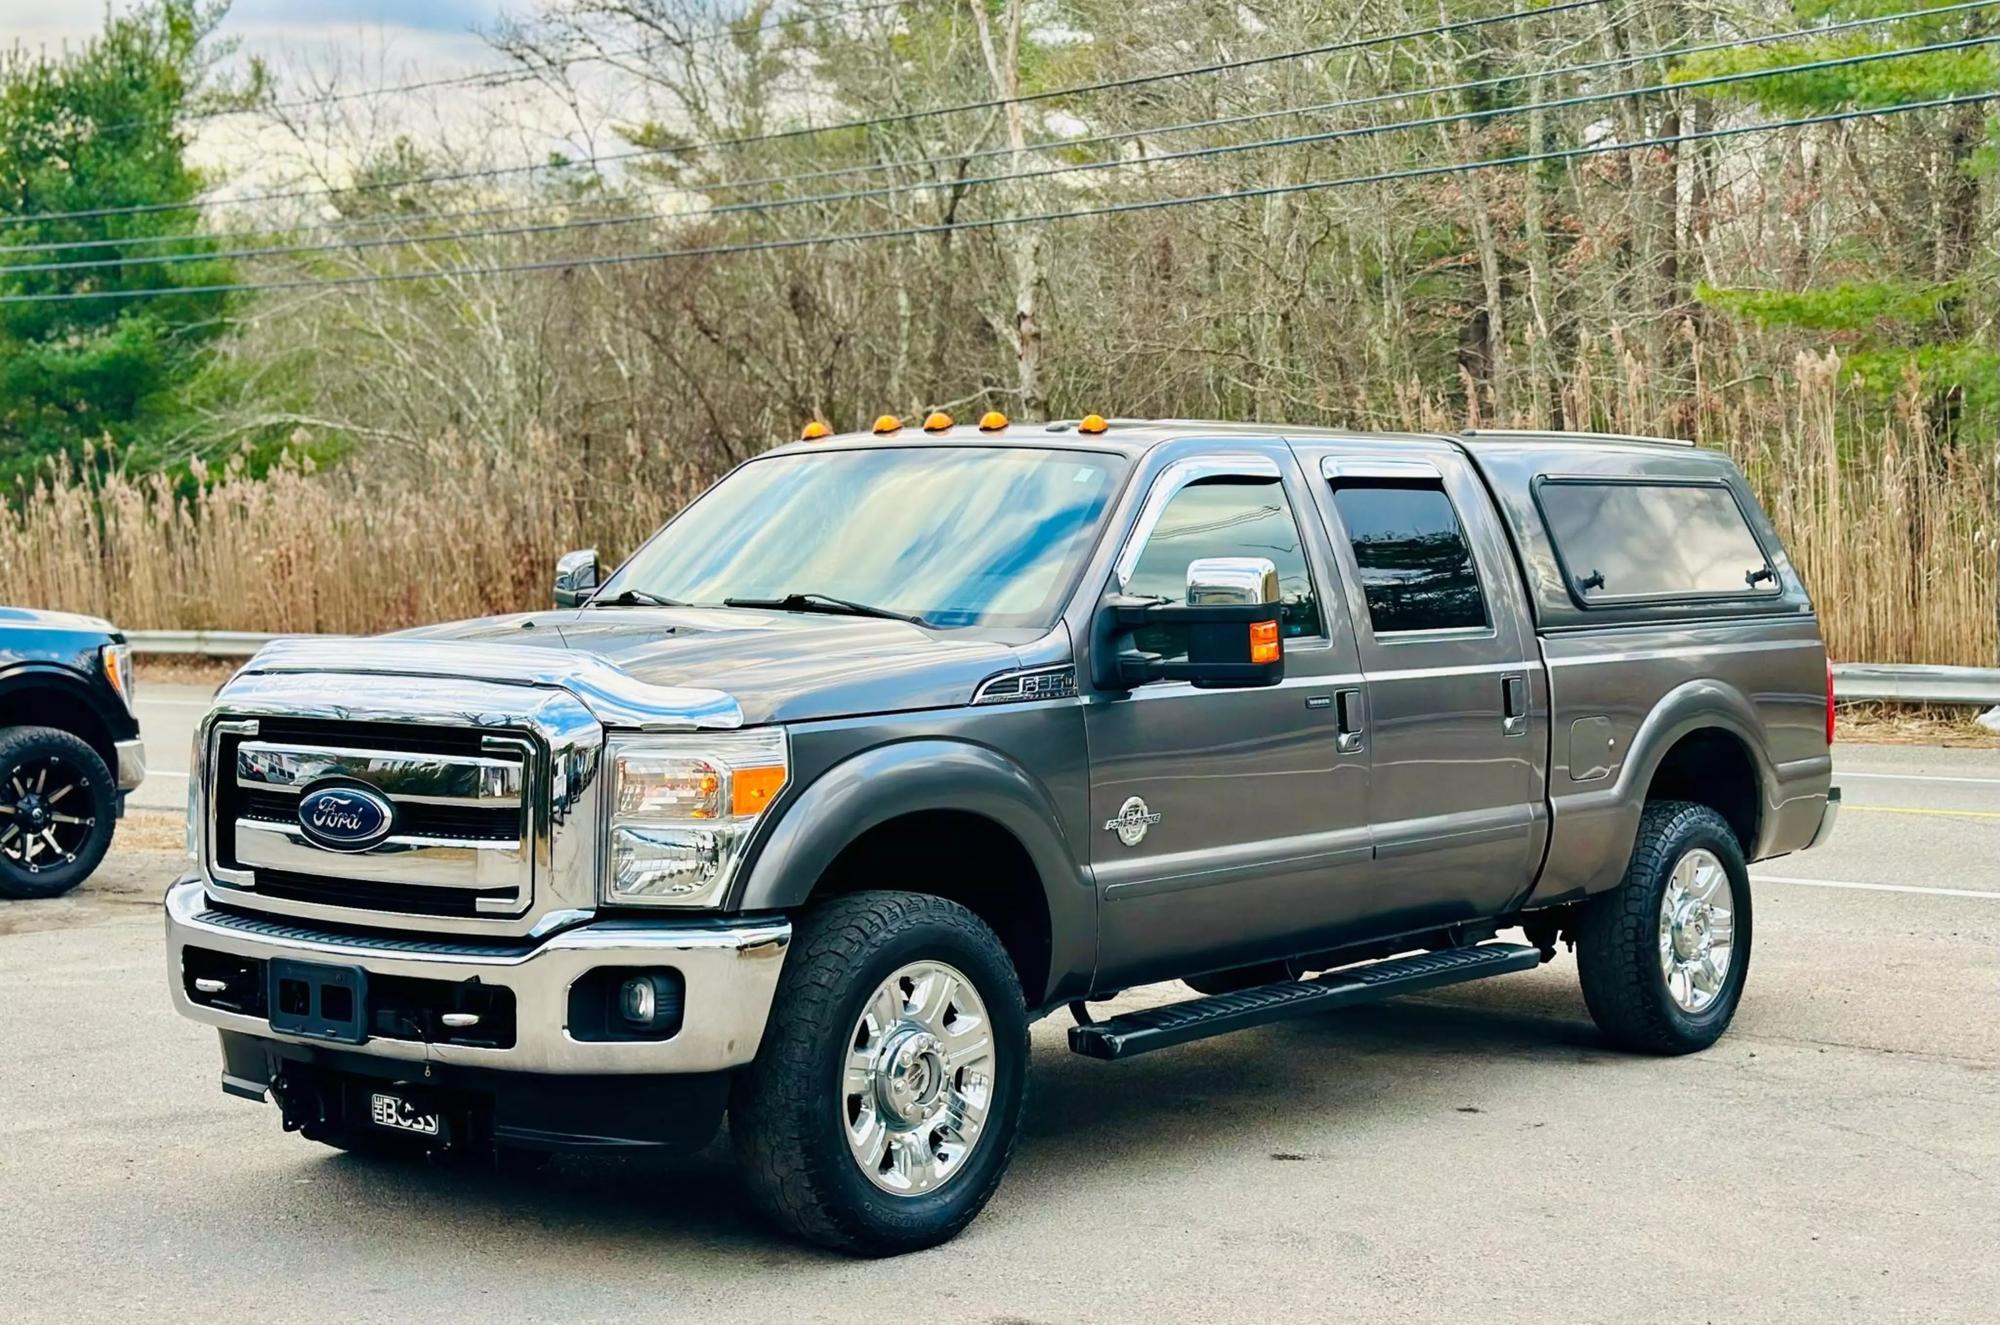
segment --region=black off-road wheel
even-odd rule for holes
[[[0,898],[24,899],[56,897],[78,886],[97,868],[109,846],[116,821],[115,785],[103,760],[91,746],[70,732],[44,727],[19,727],[0,732]]]
[[[1614,1044],[1633,1051],[1669,1055],[1697,1052],[1713,1044],[1727,1029],[1741,999],[1750,964],[1752,931],[1751,892],[1741,846],[1727,821],[1713,808],[1688,802],[1658,801],[1646,804],[1628,870],[1620,886],[1589,900],[1577,929],[1577,956],[1584,999],[1597,1025]]]
[[[758,1056],[733,1084],[730,1129],[755,1203],[777,1226],[812,1242],[854,1254],[889,1255],[933,1246],[952,1238],[984,1208],[1008,1166],[1018,1135],[1028,1057],[1027,1021],[1017,972],[994,932],[963,906],[931,896],[897,892],[866,892],[839,897],[805,914],[798,925]]]

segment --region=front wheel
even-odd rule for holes
[[[20,727],[0,733],[0,898],[44,898],[58,896],[78,886],[94,871],[107,851],[116,821],[115,786],[104,761],[90,745],[69,732],[47,727]]]
[[[1707,1049],[1727,1029],[1742,995],[1751,955],[1751,898],[1747,869],[1734,831],[1714,808],[1686,802],[1660,801],[1646,804],[1627,874],[1618,888],[1590,899],[1576,931],[1579,971],[1586,1004],[1602,1032],[1619,1046],[1648,1053],[1681,1054]]]
[[[1004,1175],[1018,1134],[1028,1054],[1027,1022],[1019,981],[1006,951],[990,928],[962,906],[930,895],[868,891],[839,897],[807,914],[799,924],[757,1057],[734,1083],[730,1128],[757,1204],[779,1226],[822,1245],[867,1255],[892,1254],[937,1245],[956,1235],[983,1207]]]

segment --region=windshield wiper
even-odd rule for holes
[[[775,598],[724,598],[723,606],[738,608],[756,608],[856,616],[895,620],[916,625],[926,625],[922,617],[814,592],[794,592]]]
[[[690,605],[680,601],[667,598],[637,588],[626,588],[611,597],[591,600],[590,607],[643,605],[661,607],[684,607]]]

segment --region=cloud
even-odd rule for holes
[[[261,45],[279,41],[322,42],[329,39],[351,41],[358,28],[469,39],[473,29],[489,27],[513,6],[506,0],[235,0],[220,29],[223,36],[243,36]],[[4,0],[5,28],[0,41],[10,46],[14,40],[31,49],[59,50],[63,44],[85,41],[103,27],[103,11],[98,5],[70,0]],[[133,8],[132,0],[114,0],[113,10],[123,13]]]
[[[491,24],[507,7],[503,0],[236,0],[223,27],[225,32],[238,27],[267,29],[294,28],[303,35],[322,36],[361,26],[376,26],[434,32],[462,33]]]

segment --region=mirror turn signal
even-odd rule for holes
[[[1249,629],[1249,646],[1250,662],[1254,664],[1270,664],[1281,662],[1282,652],[1278,621],[1266,620],[1253,623]]]

